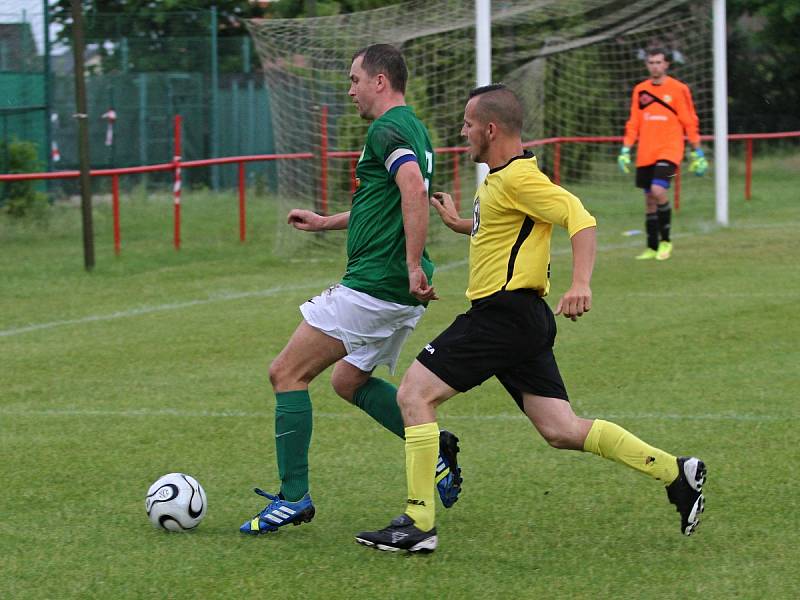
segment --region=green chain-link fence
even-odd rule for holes
[[[96,14],[85,20],[86,40],[85,63],[92,168],[133,166],[171,161],[173,154],[172,116],[183,115],[183,157],[188,160],[222,156],[274,152],[268,95],[247,35],[219,37],[216,14],[214,10],[164,14],[162,22],[169,35],[154,36],[130,27],[126,16]],[[49,45],[41,42],[44,19],[0,14],[0,134],[6,142],[16,138],[36,143],[41,161],[55,171],[78,168],[73,58],[68,44],[57,39]],[[236,168],[224,166],[187,171],[187,185],[229,187],[236,184]],[[247,169],[250,179],[260,178],[270,187],[274,182],[274,164],[255,163]],[[159,182],[169,175],[151,175],[147,178],[125,177],[122,185],[132,185],[140,181]],[[0,172],[6,172],[6,162],[0,151]],[[51,184],[68,188],[75,183]],[[110,110],[117,118],[109,120]]]

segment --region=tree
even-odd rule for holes
[[[796,108],[800,103],[800,64],[797,60],[798,36],[800,29],[800,0],[730,0],[728,21],[729,33],[728,59],[730,108],[729,112],[732,131],[774,131],[800,129],[800,117]]]
[[[283,0],[275,3],[272,9],[274,16],[281,18],[290,18],[314,16],[328,16],[369,10],[400,3],[408,0],[333,0],[297,1]],[[314,15],[309,8],[312,4]]]
[[[224,43],[232,38],[246,36],[247,32],[239,19],[264,16],[264,10],[247,0],[200,0],[189,2],[182,0],[163,0],[157,3],[150,0],[92,0],[83,7],[88,42],[97,44],[104,73],[122,70],[149,71],[203,70],[207,68],[210,49],[210,8],[217,6],[220,68],[224,73],[225,53],[233,50],[240,65],[240,51],[238,46]],[[58,0],[53,6],[52,22],[63,25],[57,40],[69,44],[71,36],[70,0]],[[124,39],[125,51],[120,49]]]
[[[261,4],[247,0],[90,0],[83,4],[88,43],[96,44],[104,72],[129,71],[202,71],[208,67],[210,47],[209,34],[211,6],[217,7],[220,72],[237,71],[241,68],[241,44],[236,40],[249,34],[239,19],[260,17],[291,18],[309,16],[311,6],[316,16],[327,16],[377,8],[400,2],[405,0],[318,0],[314,1],[286,0]],[[70,0],[57,0],[53,6],[52,21],[63,26],[58,35],[58,40],[68,44],[71,36]],[[124,38],[125,50],[120,47]],[[253,55],[253,66],[258,66]]]

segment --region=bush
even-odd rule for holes
[[[41,217],[45,215],[48,208],[47,198],[45,194],[36,190],[37,183],[33,181],[15,181],[4,184],[0,198],[2,202],[2,210],[11,217],[20,218],[28,216]],[[39,171],[43,168],[37,157],[38,155],[36,144],[26,141],[14,140],[3,144],[2,151],[6,158],[9,173],[22,173]]]

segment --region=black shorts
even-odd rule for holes
[[[495,375],[523,410],[522,392],[568,400],[568,396],[553,353],[553,346],[556,334],[555,317],[546,302],[533,290],[524,290],[502,291],[475,301],[466,313],[459,315],[451,325],[419,353],[417,360],[438,377],[454,389],[462,393],[480,384]]]
[[[642,167],[637,167],[636,172],[636,187],[649,191],[653,183],[667,189],[670,187],[670,181],[675,176],[677,168],[675,164],[669,161],[664,160],[660,160],[653,164]]]

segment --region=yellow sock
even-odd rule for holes
[[[676,457],[647,444],[626,430],[616,424],[598,419],[594,422],[584,443],[584,451],[593,453],[599,456],[616,461],[663,482],[667,485],[676,479],[679,474]]]
[[[434,481],[439,449],[439,429],[436,422],[405,428],[406,467],[408,491],[408,497],[405,513],[413,519],[417,528],[423,531],[429,531],[434,527],[435,519],[434,491],[435,485]]]

